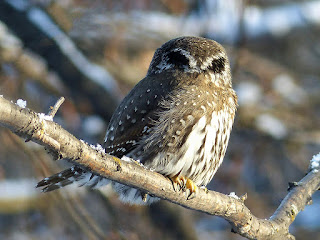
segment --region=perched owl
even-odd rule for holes
[[[237,103],[237,97],[232,87],[229,62],[223,47],[215,41],[198,37],[180,37],[164,43],[155,53],[145,78],[140,81],[123,100],[114,113],[109,124],[105,139],[104,147],[106,152],[119,158],[126,156],[138,161],[146,167],[162,174],[171,179],[175,188],[185,190],[189,195],[196,194],[199,186],[205,186],[210,182],[223,160],[227,146],[234,119]],[[57,189],[74,182],[95,188],[106,184],[110,181],[77,165],[38,182],[38,187],[42,187],[45,192]],[[126,202],[141,204],[155,202],[157,198],[148,196],[139,190],[114,182],[113,187],[120,194],[120,199]]]

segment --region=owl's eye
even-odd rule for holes
[[[172,64],[176,66],[182,67],[183,66],[188,66],[189,64],[189,59],[184,55],[180,53],[182,52],[177,51],[173,51],[167,54],[168,59],[168,63]]]
[[[221,58],[215,59],[211,62],[211,65],[207,68],[210,70],[211,70],[216,73],[220,73],[220,72],[224,71],[225,67],[225,58],[219,57]]]

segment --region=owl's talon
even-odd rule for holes
[[[198,186],[190,179],[186,179],[185,189],[186,187],[187,200],[193,199],[197,194],[199,190]]]
[[[173,176],[175,177],[170,177],[170,181],[171,179],[173,186],[175,192],[176,190],[176,192],[181,190],[184,189],[184,188],[186,184],[186,178],[182,176]]]
[[[190,190],[188,189],[190,193],[187,195],[187,200],[190,200],[196,197],[196,192],[190,192]]]
[[[175,192],[179,191],[181,189],[178,189],[178,187],[179,185],[175,182],[172,181],[173,188]]]
[[[189,196],[193,193],[189,190],[191,189],[186,189],[185,192],[186,199],[189,200]]]

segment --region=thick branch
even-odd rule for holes
[[[79,140],[60,126],[43,115],[36,113],[29,109],[20,107],[1,97],[0,98],[0,124],[20,136],[38,143],[44,146],[59,158],[64,158],[76,163],[109,179],[129,185],[143,190],[148,193],[180,205],[187,208],[222,217],[231,223],[233,230],[241,235],[250,239],[292,239],[294,238],[288,231],[289,226],[294,220],[296,216],[310,201],[312,195],[320,186],[320,172],[315,169],[311,171],[293,188],[290,191],[270,220],[259,219],[251,214],[250,210],[246,207],[241,199],[212,191],[207,192],[201,189],[195,198],[188,201],[183,193],[174,191],[170,180],[160,174],[148,170],[134,162],[120,160],[103,152],[98,150]]]

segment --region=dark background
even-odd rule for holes
[[[287,193],[288,182],[300,180],[307,171],[310,159],[320,150],[320,41],[320,1],[246,1],[228,0],[222,1],[171,0],[101,1],[77,0],[35,1],[30,0],[16,1],[2,0],[0,4],[0,94],[14,102],[20,98],[27,101],[27,107],[45,114],[61,95],[67,99],[58,111],[55,121],[79,138],[93,144],[102,143],[107,124],[115,107],[130,89],[145,75],[155,49],[168,40],[178,36],[187,35],[203,36],[219,41],[227,49],[233,73],[233,85],[239,97],[239,107],[225,160],[208,188],[227,194],[234,192],[238,195],[248,194],[246,204],[253,214],[261,218],[269,218]],[[42,147],[30,142],[26,142],[2,127],[0,133],[0,239],[208,239],[244,239],[230,232],[230,226],[225,220],[193,211],[162,201],[149,207],[123,205],[109,187],[96,191],[76,186],[45,194],[34,188],[37,181],[66,167],[68,163],[61,161],[55,163]],[[320,194],[316,193],[313,198],[313,204],[300,213],[290,229],[297,239],[320,239]],[[43,18],[41,14],[47,16],[58,32]]]

